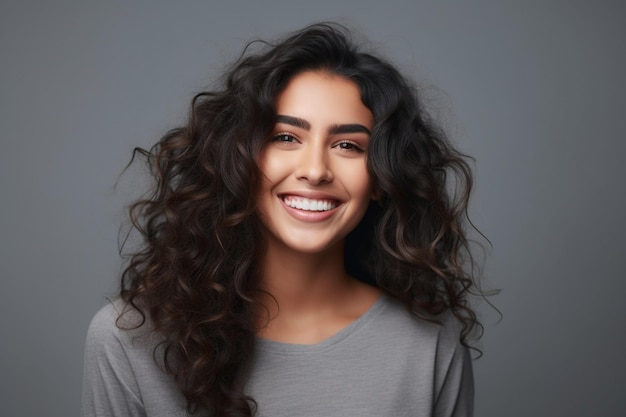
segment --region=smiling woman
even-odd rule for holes
[[[144,248],[132,255],[123,275],[119,298],[101,310],[93,320],[87,337],[83,416],[172,416],[177,415],[256,416],[471,416],[473,397],[472,365],[468,353],[470,333],[479,325],[466,297],[474,288],[473,272],[464,269],[469,253],[464,222],[471,183],[469,167],[427,117],[411,85],[387,62],[354,46],[346,29],[334,24],[312,25],[256,52],[248,52],[227,72],[222,90],[196,95],[187,125],[169,132],[149,151],[139,149],[156,176],[153,194],[131,206],[131,221],[144,239]],[[450,194],[449,181],[454,179],[458,195]]]

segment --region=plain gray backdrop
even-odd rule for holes
[[[476,416],[625,416],[625,302],[626,170],[623,160],[626,155],[626,6],[620,1],[326,1],[90,1],[1,1],[0,6],[0,269],[2,284],[0,295],[0,416],[75,416],[79,414],[84,336],[90,318],[117,288],[121,262],[117,250],[118,227],[125,218],[124,207],[144,189],[140,169],[131,169],[113,188],[135,145],[150,146],[162,133],[184,121],[191,95],[209,85],[250,39],[271,37],[319,20],[337,20],[357,29],[423,87],[428,101],[454,141],[464,151],[476,157],[476,190],[470,210],[475,223],[492,241],[485,270],[486,285],[503,289],[492,301],[504,313],[502,322],[488,305],[479,307],[487,330],[481,344],[485,356],[476,361]]]

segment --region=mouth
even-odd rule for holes
[[[287,206],[293,208],[300,210],[306,211],[321,212],[329,211],[337,207],[341,203],[337,200],[327,199],[312,199],[299,196],[282,195],[280,197]]]

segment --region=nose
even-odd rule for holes
[[[296,177],[300,180],[306,181],[314,185],[332,182],[334,178],[328,159],[329,157],[327,150],[322,146],[312,143],[302,149],[296,172]]]

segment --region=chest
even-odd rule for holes
[[[259,352],[256,356],[246,391],[257,401],[259,416],[355,416],[429,416],[432,409],[433,389],[433,377],[432,362],[417,360],[406,352],[400,352],[392,346],[380,349],[363,346],[359,350],[355,347],[305,354],[281,354],[274,352]]]

